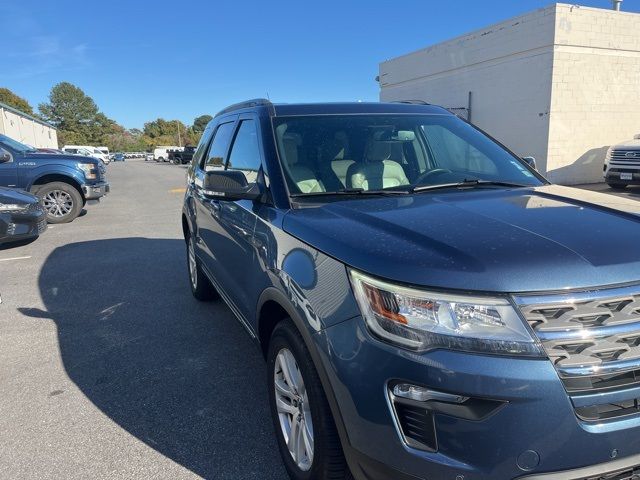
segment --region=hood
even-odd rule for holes
[[[630,140],[623,142],[617,144],[612,146],[613,149],[620,148],[636,149],[640,149],[640,139],[632,139],[634,140]]]
[[[2,187],[0,187],[0,203],[11,204],[15,203],[20,204],[27,204],[34,203],[38,202],[38,198],[35,196],[27,192],[22,190],[18,190]]]
[[[60,161],[64,162],[69,161],[77,163],[79,162],[86,163],[92,163],[98,166],[101,160],[95,157],[90,157],[78,155],[60,154],[53,154],[41,152],[35,152],[33,153],[28,153],[24,156],[30,160],[40,160],[60,162]]]
[[[584,288],[640,281],[640,202],[609,195],[565,187],[548,185],[536,188],[502,189],[481,189],[461,191],[434,192],[403,196],[356,198],[290,211],[284,218],[284,229],[301,240],[350,266],[375,276],[425,287],[492,292],[527,292]]]

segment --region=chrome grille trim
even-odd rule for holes
[[[616,289],[542,296],[521,296],[516,298],[516,302],[528,323],[542,343],[548,355],[561,377],[612,373],[633,369],[640,369],[640,285]]]
[[[630,415],[640,414],[640,285],[611,289],[543,295],[522,295],[514,297],[514,301],[533,332],[539,339],[572,401],[578,417],[587,421],[600,421]]]

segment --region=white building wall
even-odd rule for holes
[[[0,133],[4,134],[11,138],[38,148],[58,148],[57,133],[56,129],[22,114],[16,110],[7,108],[0,105]]]
[[[468,106],[468,92],[472,92],[471,121],[522,156],[535,156],[542,171],[546,165],[553,54],[553,40],[555,28],[555,8],[549,7],[521,16],[419,51],[383,62],[380,66],[380,100],[385,101],[417,99],[451,108]]]
[[[565,5],[557,5],[556,25],[548,158],[550,179],[558,183],[573,184],[601,181],[604,156],[610,145],[629,139],[640,132],[640,15],[632,13]]]
[[[522,156],[531,155],[537,157],[539,169],[554,182],[572,184],[601,181],[604,154],[609,146],[640,133],[640,14],[557,4],[500,23],[437,45],[384,62],[380,66],[380,100],[419,99],[449,107],[465,106],[468,92],[473,92],[472,121]]]

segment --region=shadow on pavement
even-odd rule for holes
[[[69,377],[100,410],[127,431],[159,452],[202,477],[220,479],[286,479],[274,438],[267,401],[264,363],[258,350],[227,308],[220,303],[200,304],[193,299],[187,284],[184,244],[182,240],[123,238],[70,244],[57,249],[46,259],[39,278],[39,286],[46,310],[23,308],[20,312],[32,317],[53,320],[57,326],[61,358]]]

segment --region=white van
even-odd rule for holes
[[[153,154],[155,161],[160,162],[160,161],[164,162],[169,160],[168,154],[168,150],[178,150],[182,147],[174,146],[159,146],[154,149]]]
[[[111,156],[108,147],[104,146],[98,146],[97,149],[101,152],[109,159],[111,159]]]
[[[107,165],[110,161],[109,155],[104,153],[97,148],[92,146],[80,145],[65,145],[62,149],[63,152],[75,155],[85,155],[91,156],[97,158],[101,160]]]

